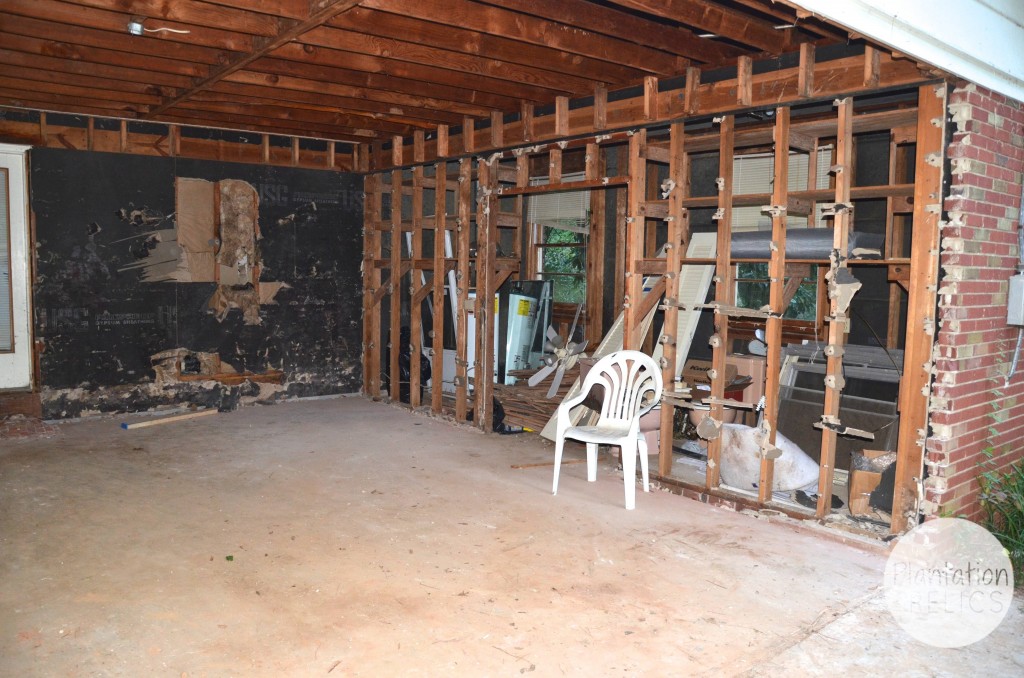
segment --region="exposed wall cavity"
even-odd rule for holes
[[[360,280],[362,201],[361,180],[353,175],[297,169],[36,148],[31,154],[32,204],[36,219],[35,327],[40,342],[44,416],[58,418],[105,411],[139,411],[166,404],[199,404],[229,409],[244,401],[359,391],[360,382]]]

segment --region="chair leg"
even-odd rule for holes
[[[649,492],[649,472],[648,445],[645,436],[639,436],[637,445],[640,463],[644,492]]]
[[[631,441],[625,441],[622,446],[622,461],[625,495],[625,508],[632,511],[635,507],[635,493],[636,465],[638,446],[636,439]]]
[[[564,443],[564,438],[558,438],[555,442],[555,451],[552,492],[555,496],[557,493],[557,489],[558,485],[560,468]]]
[[[595,482],[597,478],[597,470],[598,444],[594,443],[587,443],[587,473],[589,482]]]

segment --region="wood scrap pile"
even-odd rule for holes
[[[534,370],[509,371],[509,375],[517,377],[517,383],[513,385],[494,384],[494,395],[501,404],[505,414],[505,423],[511,426],[520,426],[539,432],[553,415],[579,375],[579,365],[567,371],[554,398],[547,399],[547,393],[550,386],[549,380],[545,380],[533,387],[528,386],[526,379],[536,371]]]

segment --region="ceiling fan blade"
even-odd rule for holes
[[[575,334],[575,332],[580,315],[583,308],[583,303],[577,305],[577,307],[572,325],[570,331],[568,335],[567,342],[572,340]]]
[[[545,379],[555,368],[555,364],[546,365],[533,375],[527,380],[528,386],[533,387]]]
[[[578,355],[582,353],[586,348],[590,340],[585,340],[578,344],[573,344],[569,351],[569,355]]]
[[[547,394],[548,399],[555,397],[561,384],[565,372],[565,368],[564,364],[560,362],[552,384]]]
[[[561,338],[555,330],[553,326],[549,325],[546,331],[546,336],[548,340],[552,342]]]

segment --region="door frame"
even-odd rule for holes
[[[32,292],[32,249],[29,218],[27,154],[31,146],[8,144],[0,144],[0,168],[8,170],[8,204],[11,292],[11,305],[13,333],[13,351],[0,353],[0,392],[33,390],[34,382],[34,356]],[[8,243],[0,243],[0,246],[8,247]]]

